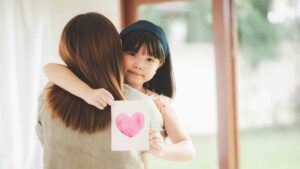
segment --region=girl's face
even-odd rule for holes
[[[124,64],[124,68],[125,82],[129,85],[135,88],[139,88],[143,86],[144,83],[152,79],[160,65],[160,63],[159,59],[155,58],[154,56],[150,56],[148,53],[147,47],[143,44],[137,53],[131,52],[124,52],[123,56]]]

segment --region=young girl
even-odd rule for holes
[[[165,144],[162,134],[157,130],[153,128],[150,132],[150,151],[153,155],[162,159],[177,161],[191,160],[195,155],[195,149],[189,137],[180,124],[178,120],[175,112],[171,104],[171,98],[173,97],[174,87],[172,73],[172,67],[168,43],[165,35],[163,31],[159,26],[147,21],[141,20],[125,28],[120,34],[124,53],[123,52],[124,71],[125,83],[144,94],[152,97],[160,111],[163,118],[163,123],[166,133],[173,144]],[[58,64],[47,64],[44,69],[46,74],[54,83],[84,100],[88,103],[97,107],[101,110],[113,103],[114,99],[112,95],[105,88],[93,89],[78,78],[66,67]]]

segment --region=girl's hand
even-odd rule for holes
[[[157,129],[151,129],[149,135],[150,152],[153,155],[158,157],[162,157],[163,155],[164,145],[164,141],[163,137],[159,132]]]
[[[93,89],[86,93],[83,99],[85,102],[98,108],[102,110],[108,105],[112,105],[114,99],[110,92],[103,88],[99,88],[101,89]]]

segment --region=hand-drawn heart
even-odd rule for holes
[[[125,135],[129,137],[133,137],[138,134],[141,130],[143,128],[145,119],[144,118],[144,114],[140,112],[135,112],[131,117],[129,116],[125,113],[120,113],[116,118],[116,125],[119,130]]]

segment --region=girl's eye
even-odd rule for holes
[[[147,58],[147,61],[152,62],[156,61],[152,58]]]

